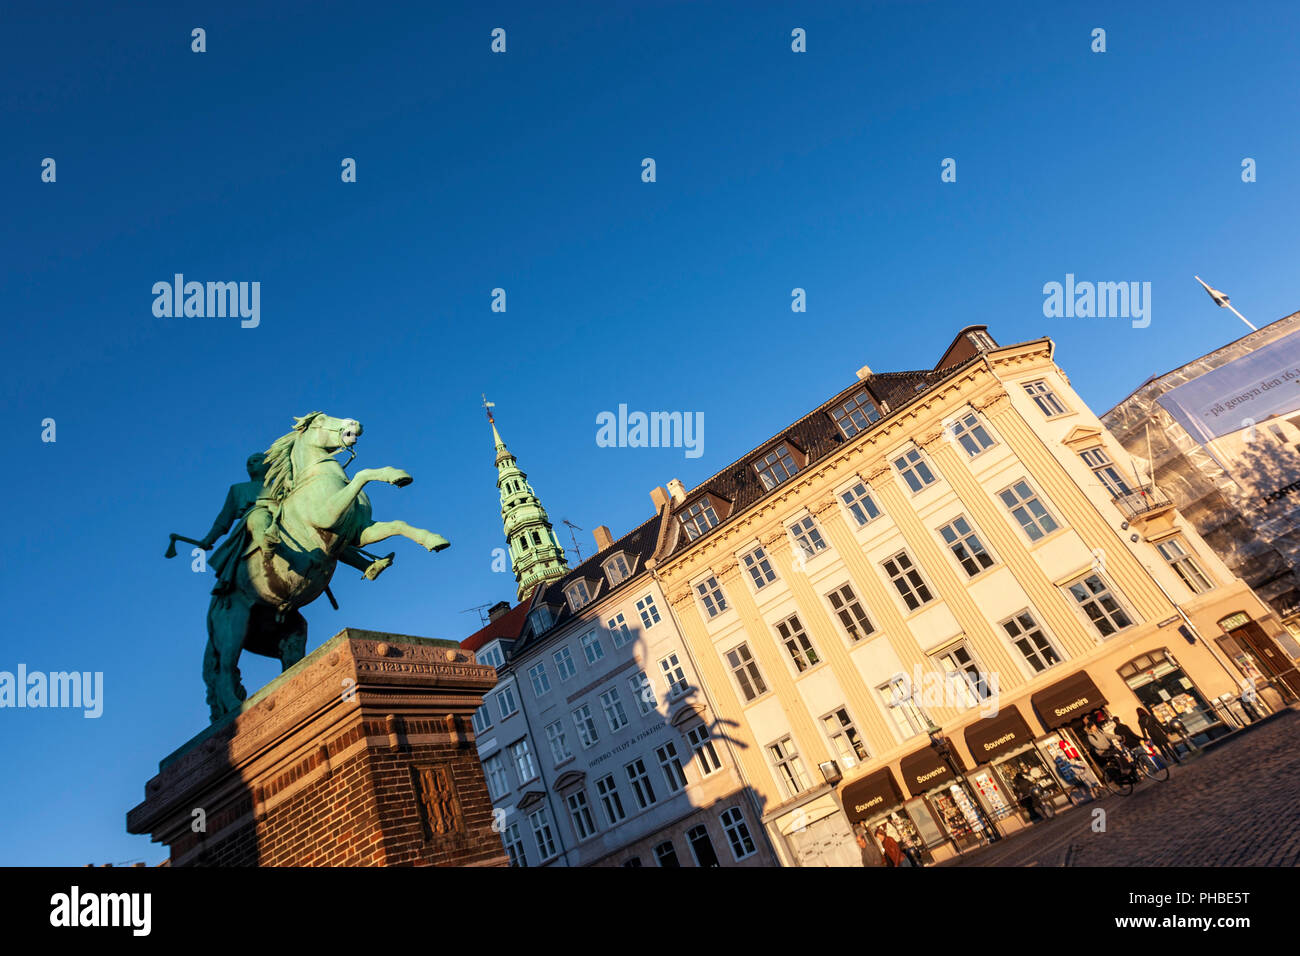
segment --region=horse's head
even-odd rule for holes
[[[343,419],[335,418],[322,412],[313,412],[306,416],[296,417],[294,431],[300,434],[296,445],[301,449],[319,450],[328,454],[332,454],[343,449],[352,447],[363,432],[363,425],[352,418]]]
[[[313,412],[295,419],[294,429],[276,441],[266,453],[267,470],[264,486],[271,498],[282,499],[292,491],[296,477],[339,451],[352,448],[363,431],[363,426],[357,420],[336,418],[321,412]]]

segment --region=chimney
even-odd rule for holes
[[[680,504],[685,500],[686,492],[682,482],[678,479],[674,478],[668,482],[667,488],[672,499],[675,504]]]
[[[505,601],[501,601],[494,605],[489,610],[489,622],[494,622],[502,616],[510,611],[511,607],[509,603]]]
[[[872,370],[867,364],[858,369],[856,375],[859,380],[864,380],[872,374]]]
[[[598,552],[604,551],[612,546],[613,542],[612,534],[607,526],[602,525],[595,528],[593,532],[597,547]]]
[[[650,492],[650,496],[655,507],[656,513],[660,511],[669,500],[668,494],[662,486],[654,488]]]

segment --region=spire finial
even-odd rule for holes
[[[487,401],[485,393],[481,393],[483,400],[482,404],[486,411],[489,422],[494,424],[494,418],[491,410],[495,405],[495,403]]]

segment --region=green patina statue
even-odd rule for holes
[[[373,480],[403,487],[414,479],[397,468],[362,469],[351,481],[334,455],[352,449],[362,432],[361,423],[316,412],[296,419],[294,429],[276,441],[264,455],[251,455],[246,464],[251,480],[230,486],[224,506],[206,537],[196,540],[174,535],[166,556],[175,556],[175,540],[185,540],[208,550],[227,530],[236,529],[210,558],[217,578],[207,616],[208,636],[203,668],[211,719],[215,722],[239,707],[246,694],[239,677],[238,660],[242,650],[279,659],[286,670],[305,655],[307,625],[299,610],[326,592],[337,561],[362,570],[367,579],[374,580],[393,562],[393,553],[378,559],[361,548],[397,534],[407,537],[434,553],[449,545],[444,537],[401,521],[375,522],[363,486]]]

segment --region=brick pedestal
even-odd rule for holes
[[[172,866],[506,865],[500,835],[492,830],[492,807],[475,747],[471,716],[495,681],[494,668],[479,664],[454,642],[346,629],[246,701],[239,713],[209,728],[162,761],[159,774],[146,784],[146,800],[127,814],[127,832],[146,834],[169,847]]]

